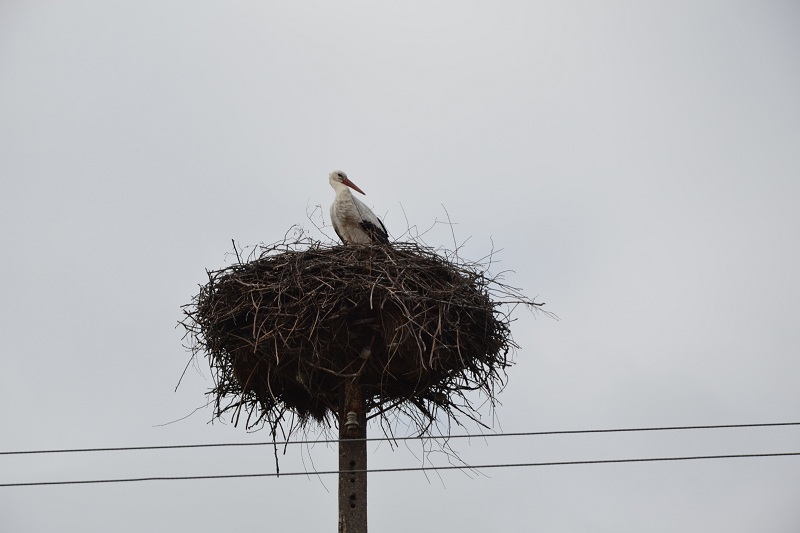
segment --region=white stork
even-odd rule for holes
[[[352,195],[351,188],[362,194],[366,194],[361,189],[349,180],[344,172],[336,170],[330,173],[329,181],[336,194],[334,201],[330,209],[330,214],[333,227],[339,237],[344,244],[389,244],[388,233],[382,221],[363,203]]]

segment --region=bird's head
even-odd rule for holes
[[[329,181],[332,186],[336,189],[336,184],[342,184],[355,190],[365,196],[365,193],[361,189],[348,179],[344,172],[339,170],[335,170],[330,173],[329,177]]]

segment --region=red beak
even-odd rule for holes
[[[365,195],[365,193],[357,186],[347,178],[345,178],[342,183],[346,185],[355,190],[363,195]]]

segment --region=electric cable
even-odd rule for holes
[[[343,471],[347,473],[391,473],[421,471],[467,470],[479,470],[497,468],[511,468],[582,465],[634,463],[678,461],[707,460],[745,458],[755,458],[800,456],[800,452],[784,452],[779,453],[745,454],[694,456],[639,458],[548,462],[501,464],[435,466],[423,467],[381,468]],[[337,469],[327,471],[239,474],[149,477],[83,480],[49,481],[9,483],[0,483],[0,487],[49,486],[56,485],[76,485],[157,481],[229,479],[292,476],[330,475],[343,473]]]
[[[580,434],[591,434],[637,432],[647,432],[685,430],[702,430],[763,427],[800,426],[800,422],[780,422],[771,423],[677,426],[629,428],[540,431],[524,432],[446,435],[428,435],[397,437],[370,437],[363,439],[350,439],[370,442],[389,441],[396,442],[410,440],[445,440],[471,438],[518,437]],[[9,455],[51,454],[56,453],[136,451],[151,450],[257,446],[285,446],[299,444],[333,444],[338,443],[340,439],[320,439],[316,440],[296,440],[226,443],[138,446],[32,450],[0,451],[0,456]]]

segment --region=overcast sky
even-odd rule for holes
[[[561,321],[520,311],[512,329],[520,348],[492,425],[497,432],[798,421],[800,409],[800,4],[792,1],[566,2],[339,2],[4,0],[0,2],[0,180],[2,399],[0,450],[13,450],[267,441],[270,435],[215,421],[203,402],[212,382],[203,360],[176,385],[189,359],[175,325],[208,270],[230,265],[231,238],[244,246],[277,240],[321,205],[325,218],[333,196],[326,174],[339,167],[368,194],[365,198],[397,239],[410,223],[422,229],[450,215],[465,258],[479,259],[493,248],[509,282],[545,302]],[[658,463],[497,469],[469,475],[461,472],[372,474],[369,483],[369,518],[372,531],[797,532],[800,528],[800,457]],[[0,488],[0,527],[3,531],[138,532],[275,530],[335,531],[336,477],[297,477],[42,487]],[[800,428],[778,428],[488,439],[452,442],[462,461],[477,464],[800,451]],[[0,456],[0,483],[126,477],[274,472],[272,449],[254,447],[149,452]],[[284,472],[336,468],[336,448],[291,446],[280,460]],[[420,466],[423,449],[415,441],[396,450],[371,444],[370,467]],[[440,227],[424,237],[430,245],[452,247],[451,232]],[[429,461],[446,466],[448,458],[433,453]]]

